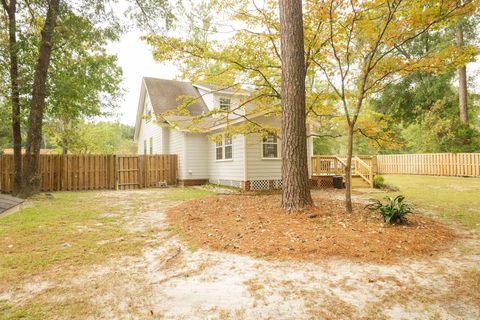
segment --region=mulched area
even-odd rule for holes
[[[287,214],[279,208],[281,195],[277,194],[260,194],[218,195],[183,203],[169,210],[167,214],[170,223],[179,227],[184,236],[193,241],[199,246],[217,250],[249,255],[262,258],[283,259],[319,260],[331,257],[340,257],[359,261],[387,263],[397,261],[407,257],[428,256],[444,250],[455,237],[453,230],[426,216],[418,214],[408,215],[409,225],[386,225],[380,217],[364,208],[364,203],[354,203],[354,214],[346,214],[343,203],[333,191],[326,191],[314,196],[315,206],[303,213]]]

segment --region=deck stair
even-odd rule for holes
[[[324,176],[328,176],[341,175],[345,177],[345,169],[347,166],[346,162],[346,158],[342,158],[338,156],[335,155],[331,156],[313,156],[311,161],[312,167],[312,177]],[[373,184],[374,174],[373,165],[368,163],[364,160],[357,156],[353,156],[351,166],[352,180],[355,180],[359,178],[368,184],[373,189]]]

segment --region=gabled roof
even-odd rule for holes
[[[155,114],[161,114],[167,111],[176,109],[182,102],[178,100],[183,96],[188,97],[192,97],[192,103],[187,108],[191,115],[199,115],[209,110],[208,109],[197,89],[189,82],[145,77],[143,80]]]
[[[138,104],[134,140],[138,138],[140,124],[143,116],[144,103],[147,96],[149,97],[155,115],[160,115],[167,111],[171,111],[176,110],[178,106],[182,103],[181,96],[193,99],[187,108],[192,116],[204,114],[208,109],[197,88],[196,88],[189,82],[163,79],[148,77],[144,77],[142,81],[139,100]]]
[[[196,83],[192,85],[199,89],[201,89],[210,92],[222,93],[231,95],[235,94],[236,95],[248,95],[252,93],[242,88],[238,88],[226,85],[220,85],[208,84],[200,83]]]

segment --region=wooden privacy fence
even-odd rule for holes
[[[177,155],[51,155],[47,155],[40,155],[39,163],[40,191],[100,190],[105,189],[132,189],[158,186],[162,181],[170,185],[176,184],[177,176]],[[10,193],[12,189],[14,165],[13,160],[13,155],[1,155],[0,160],[0,192]]]
[[[401,174],[424,175],[451,176],[480,177],[480,153],[437,153],[435,154],[410,154],[380,155],[377,156],[377,172],[383,174]]]

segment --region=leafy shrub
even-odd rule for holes
[[[372,199],[373,202],[366,206],[369,210],[374,211],[379,211],[383,218],[385,222],[390,223],[396,223],[403,224],[407,222],[406,215],[412,211],[410,205],[404,202],[405,197],[401,195],[394,198],[387,196],[383,199],[387,200],[386,203],[382,203],[380,200]]]
[[[382,188],[384,185],[384,177],[381,175],[378,175],[374,176],[374,187],[377,188]]]

